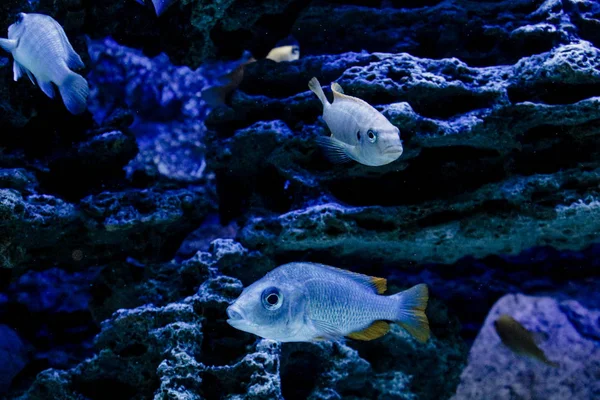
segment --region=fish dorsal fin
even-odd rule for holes
[[[329,266],[323,265],[323,267],[328,268],[349,278],[359,283],[372,288],[375,292],[379,294],[383,294],[387,289],[387,281],[385,278],[375,277],[346,270],[340,268]]]
[[[351,96],[345,94],[341,86],[336,82],[331,83],[331,88],[335,102],[336,99],[352,102],[361,105],[378,112],[375,108],[365,101],[359,98]]]
[[[390,326],[388,322],[379,320],[374,322],[368,327],[366,329],[348,334],[347,337],[357,340],[368,341],[376,339],[381,337],[388,333],[390,329]]]
[[[332,92],[340,94],[344,94],[343,88],[341,87],[339,83],[335,82],[332,82],[331,84],[331,88]]]

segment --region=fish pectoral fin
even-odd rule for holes
[[[352,161],[349,155],[349,147],[352,147],[332,137],[318,136],[315,140],[316,142],[323,151],[327,159],[334,164],[341,164],[346,163]]]
[[[331,88],[332,92],[336,93],[336,92],[340,94],[344,94],[344,90],[343,89],[340,85],[340,84],[336,82],[332,82],[331,84]]]
[[[13,63],[13,67],[14,81],[18,81],[22,76],[26,74],[24,67],[15,60]]]
[[[318,340],[327,340],[336,339],[340,338],[344,336],[339,330],[339,329],[327,321],[311,319],[312,324],[317,330],[321,334],[316,338],[321,338]]]
[[[13,52],[17,46],[17,40],[11,39],[4,39],[0,38],[0,48],[8,52]]]
[[[49,98],[54,99],[56,92],[52,83],[53,82],[46,82],[38,81],[39,85],[41,89]]]
[[[373,340],[381,337],[385,335],[389,332],[390,328],[390,324],[388,322],[379,320],[374,322],[368,327],[360,331],[354,332],[346,336],[352,339],[358,340],[367,341]]]

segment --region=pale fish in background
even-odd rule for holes
[[[300,49],[298,45],[288,45],[274,48],[269,52],[266,58],[272,60],[276,62],[286,62],[298,60],[300,57]]]
[[[273,49],[267,54],[266,58],[272,60],[276,62],[288,62],[298,60],[300,57],[300,48],[297,40],[291,35],[286,38],[279,41]]]
[[[351,159],[368,166],[380,166],[391,163],[400,157],[403,152],[399,129],[390,123],[386,117],[366,102],[355,97],[345,95],[340,85],[334,82],[330,85],[333,93],[333,102],[329,103],[318,80],[313,77],[309,83],[309,89],[315,93],[323,105],[323,117],[331,132],[331,137],[319,137],[317,141],[324,151],[328,159],[334,163],[345,163]]]
[[[202,90],[201,95],[202,100],[208,104],[209,106],[213,108],[221,106],[225,104],[228,97],[243,81],[245,66],[257,60],[248,52],[245,52],[238,66],[231,71],[220,78],[223,83],[222,85],[213,86]]]
[[[53,84],[57,86],[66,107],[72,114],[81,114],[86,110],[89,91],[88,83],[81,75],[74,73],[71,69],[80,69],[85,67],[80,57],[74,50],[60,24],[51,17],[43,14],[30,14],[20,13],[16,22],[8,28],[8,39],[0,39],[0,47],[11,53],[14,59],[13,70],[15,81],[19,80],[23,75],[27,74],[33,84],[37,84],[48,97],[54,98],[56,94]]]
[[[559,364],[548,359],[544,352],[538,346],[535,341],[534,335],[508,314],[503,314],[494,321],[494,327],[503,344],[516,354],[531,357],[553,367],[558,367]]]
[[[150,3],[156,14],[158,16],[162,15],[166,10],[167,8],[173,4],[174,4],[175,0],[134,0],[138,3],[142,5],[146,5],[146,3]]]
[[[335,340],[347,337],[358,340],[374,340],[389,332],[389,322],[395,322],[405,329],[418,341],[425,342],[430,336],[428,319],[425,314],[428,300],[428,289],[424,283],[390,296],[382,296],[387,287],[387,280],[360,274],[320,264],[304,262],[296,262],[283,265],[266,274],[263,278],[244,289],[240,296],[227,308],[228,323],[235,328],[264,338],[286,342],[307,342],[319,340]]]

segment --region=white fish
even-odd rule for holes
[[[333,93],[333,103],[329,103],[318,80],[313,77],[310,81],[308,86],[317,96],[323,105],[323,117],[331,132],[331,137],[320,137],[316,140],[324,150],[328,158],[335,163],[342,163],[347,162],[351,159],[368,166],[381,166],[392,162],[399,158],[403,152],[399,129],[390,123],[385,116],[366,102],[355,97],[345,95],[340,85],[334,81],[330,86]]]
[[[74,50],[60,24],[51,17],[43,14],[30,14],[20,13],[16,22],[8,28],[8,39],[0,39],[0,47],[11,53],[14,59],[13,70],[15,81],[19,80],[23,75],[27,74],[33,84],[37,84],[48,97],[54,98],[56,94],[53,84],[57,86],[66,107],[72,114],[80,114],[86,110],[89,89],[87,81],[81,75],[74,73],[71,69],[80,69],[85,67],[80,57]]]
[[[270,59],[276,62],[286,62],[298,60],[300,57],[300,49],[298,45],[286,45],[284,46],[276,47],[271,50],[265,58]]]
[[[428,319],[425,313],[428,300],[428,288],[424,283],[390,296],[381,295],[388,287],[385,279],[360,274],[321,264],[306,262],[295,262],[280,266],[243,290],[242,294],[227,309],[228,323],[235,328],[264,338],[286,342],[306,342],[320,340],[336,340],[347,337],[357,340],[373,340],[385,335],[389,330],[389,323],[394,322],[400,325],[416,339],[421,342],[427,341],[430,335]]]

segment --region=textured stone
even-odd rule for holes
[[[597,51],[587,42],[577,42],[525,59],[512,66],[473,68],[456,59],[424,60],[405,54],[374,54],[366,65],[354,65],[356,54],[351,54],[339,81],[347,93],[358,96],[378,106],[400,130],[406,152],[397,162],[375,169],[356,164],[328,166],[313,142],[314,136],[326,134],[327,129],[321,122],[311,123],[320,114],[317,99],[306,91],[282,99],[238,93],[232,99],[236,120],[217,114],[210,135],[212,147],[210,154],[222,190],[237,190],[236,197],[220,196],[221,207],[229,218],[260,208],[272,211],[272,215],[253,214],[239,236],[246,247],[280,255],[311,249],[367,259],[375,257],[393,262],[453,262],[466,255],[515,254],[533,246],[550,245],[560,249],[582,249],[597,238],[595,224],[579,225],[584,220],[593,221],[594,207],[582,207],[577,213],[564,211],[581,200],[587,204],[597,196],[597,139],[600,99],[594,96],[595,72],[600,66]],[[272,78],[275,86],[280,66],[261,78],[266,91]],[[306,70],[316,61],[323,64],[328,58],[306,57],[300,61]],[[568,83],[558,88],[550,82],[558,79]],[[249,148],[254,162],[247,164]]]
[[[96,2],[7,0],[0,5],[0,30],[9,25],[13,12],[37,10],[55,16],[88,66],[83,72],[93,86],[89,113],[75,118],[26,80],[13,83],[10,58],[0,58],[0,175],[0,265],[0,317],[34,347],[33,361],[19,376],[8,398],[38,399],[177,398],[282,399],[446,399],[454,393],[467,355],[462,338],[473,338],[493,302],[510,291],[551,296],[565,329],[570,326],[582,341],[598,342],[598,318],[595,301],[598,242],[600,96],[598,2],[593,0],[441,1],[387,0],[283,1],[260,2],[183,0],[174,3],[160,18],[134,0]],[[389,279],[390,293],[425,281],[431,289],[428,311],[433,339],[425,345],[414,343],[398,326],[382,339],[366,343],[275,344],[227,326],[225,308],[244,288],[280,263],[301,260],[319,261]],[[405,152],[399,160],[382,168],[328,164],[312,139],[329,131],[320,118],[323,109],[306,84],[315,75],[325,87],[338,80],[348,94],[367,99],[400,128]],[[204,63],[209,58],[235,59],[248,49],[259,59],[290,30],[299,39],[302,59],[287,64],[261,60],[248,66],[240,90],[209,116],[199,93],[237,65],[233,62]],[[486,376],[479,382],[501,391],[509,377],[520,394],[522,380],[539,372],[520,369],[520,375]],[[584,372],[588,388],[573,385],[565,396],[595,394],[594,364]],[[92,355],[88,341],[101,326]]]
[[[595,240],[598,227],[593,222],[599,209],[589,205],[593,200],[579,202],[575,200],[578,192],[576,188],[595,188],[600,181],[600,171],[594,170],[586,173],[573,169],[550,175],[543,174],[515,178],[499,183],[486,185],[467,196],[458,195],[448,202],[437,200],[414,205],[387,207],[376,206],[360,207],[347,207],[332,203],[309,207],[272,218],[254,218],[241,232],[241,240],[248,248],[257,248],[266,253],[279,255],[299,251],[326,252],[355,260],[379,260],[392,264],[406,261],[452,263],[465,256],[483,257],[490,254],[517,254],[536,245],[552,245],[559,249],[582,249]],[[533,207],[534,198],[539,204]]]
[[[239,280],[221,274],[221,268],[236,272],[252,255],[239,244],[228,240],[216,240],[211,246],[211,253],[200,252],[185,262],[151,266],[139,280],[126,280],[127,275],[114,270],[109,273],[125,278],[119,283],[128,289],[108,286],[117,297],[100,304],[100,293],[107,293],[107,289],[96,288],[96,316],[113,315],[101,323],[102,329],[95,341],[96,354],[64,374],[41,373],[24,398],[38,398],[44,389],[59,396],[63,393],[95,399],[101,386],[103,395],[161,399],[170,396],[187,399],[210,398],[221,396],[242,400],[304,398],[319,399],[342,398],[352,394],[358,400],[373,398],[369,393],[380,399],[444,399],[453,391],[466,356],[466,347],[458,335],[458,326],[436,301],[430,301],[428,311],[433,337],[426,345],[419,344],[397,325],[383,339],[370,342],[336,342],[280,344],[236,330],[225,323],[227,306],[241,293],[243,286]],[[200,282],[198,287],[190,292],[190,282],[193,278]],[[128,307],[116,310],[117,305]],[[411,359],[420,361],[406,363]]]
[[[149,190],[125,190],[121,192],[106,192],[84,198],[78,207],[55,196],[33,194],[25,197],[14,189],[0,189],[0,213],[3,217],[0,227],[2,240],[0,251],[3,266],[10,268],[21,265],[35,257],[39,260],[49,259],[80,265],[89,265],[95,262],[108,261],[118,253],[139,256],[145,253],[153,256],[174,252],[183,238],[193,230],[194,223],[201,220],[212,208],[210,197],[202,187],[174,190],[163,190],[155,187]],[[73,257],[74,251],[81,251],[81,256]],[[55,250],[47,252],[52,246]]]
[[[0,394],[6,392],[10,386],[12,379],[28,364],[28,356],[26,347],[16,332],[7,325],[1,324],[0,327]]]
[[[161,50],[165,51],[180,64],[184,64],[196,67],[202,62],[208,59],[213,59],[220,54],[237,57],[246,48],[252,47],[258,51],[266,53],[276,42],[277,38],[267,37],[266,32],[278,32],[282,30],[275,21],[279,19],[292,19],[296,13],[293,6],[302,2],[296,1],[269,1],[252,4],[231,0],[216,2],[201,0],[181,0],[174,3],[164,14],[157,18],[152,8],[125,1],[114,1],[107,5],[92,4],[85,6],[83,12],[94,17],[94,21],[84,27],[84,31],[91,34],[95,37],[118,36],[124,44],[143,48],[147,53],[155,53]],[[285,36],[289,30],[290,23],[280,35]],[[287,17],[284,11],[291,12]]]
[[[195,257],[185,262],[182,268],[205,268],[209,274],[197,293],[179,302],[171,302],[163,306],[144,305],[131,309],[120,309],[102,323],[102,330],[95,340],[97,355],[83,362],[68,372],[68,379],[59,374],[49,375],[50,370],[42,374],[26,394],[24,398],[36,398],[42,394],[41,390],[70,393],[74,397],[96,398],[97,390],[102,386],[102,393],[138,399],[169,396],[192,399],[209,396],[217,390],[223,390],[236,398],[251,399],[274,399],[280,392],[278,369],[279,363],[279,345],[271,342],[260,342],[246,355],[246,347],[255,341],[249,335],[232,329],[224,323],[225,309],[231,300],[240,294],[242,287],[238,280],[220,275],[213,265],[222,255],[213,257],[210,253],[198,253]],[[155,296],[160,293],[152,288],[152,278],[138,284],[149,291],[146,301],[167,303],[169,296]],[[153,277],[159,281],[171,279],[165,270]],[[176,288],[176,284],[170,283],[171,288]],[[54,383],[44,383],[52,379]]]
[[[420,57],[432,58],[457,57],[473,65],[495,65],[513,63],[521,57],[546,51],[558,44],[566,42],[576,35],[576,29],[570,19],[590,14],[583,4],[579,9],[571,7],[569,2],[563,6],[560,1],[520,0],[481,1],[469,3],[458,0],[409,1],[405,0],[386,0],[379,2],[363,1],[317,2],[307,8],[294,23],[292,33],[299,38],[304,54],[317,54],[330,53],[333,45],[337,52],[368,50],[372,52],[408,52]]]
[[[461,381],[454,399],[477,399],[486,398],[505,399],[526,398],[563,399],[568,398],[585,400],[598,398],[600,394],[600,343],[597,338],[584,333],[592,329],[598,332],[598,326],[588,325],[590,321],[580,320],[579,324],[573,326],[565,311],[575,307],[582,316],[590,312],[575,302],[561,303],[546,297],[531,297],[518,295],[507,295],[498,301],[490,312],[470,352],[468,364],[461,377]],[[528,358],[517,356],[502,344],[493,327],[493,322],[499,315],[506,313],[511,315],[528,329],[545,338],[540,344],[548,358],[559,363],[559,368],[553,368]]]

